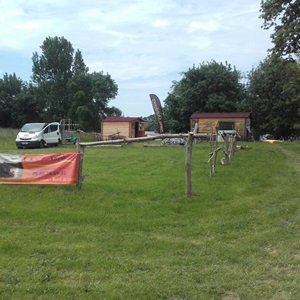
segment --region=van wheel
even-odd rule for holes
[[[62,140],[60,139],[58,139],[58,145],[56,146],[62,146]]]
[[[45,144],[44,141],[40,141],[40,148],[44,148]]]

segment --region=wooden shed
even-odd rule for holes
[[[144,137],[145,135],[146,122],[140,118],[136,117],[109,117],[101,121],[101,134],[102,140],[105,140],[131,138]]]
[[[196,123],[198,123],[198,133],[205,133],[209,134],[209,133],[218,131],[218,135],[225,131],[227,132],[236,131],[240,135],[242,140],[249,140],[251,137],[251,112],[226,112],[218,113],[220,112],[208,113],[203,113],[195,112],[190,118],[190,124],[192,131]]]

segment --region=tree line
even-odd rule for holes
[[[248,111],[252,113],[252,127],[260,130],[264,133],[273,133],[277,138],[286,137],[300,130],[300,62],[290,57],[286,58],[276,57],[268,57],[255,68],[248,73],[244,84],[241,72],[238,71],[229,64],[218,63],[214,61],[203,63],[198,66],[194,66],[182,74],[182,79],[177,82],[173,82],[172,88],[164,102],[164,111],[166,127],[172,132],[187,132],[190,128],[189,118],[195,112],[227,112]]]
[[[31,81],[26,82],[17,77],[15,73],[11,75],[6,73],[0,81],[0,127],[21,127],[25,122],[58,121],[62,119],[70,119],[79,124],[81,128],[88,131],[99,129],[99,120],[107,116],[119,116],[123,113],[119,108],[108,106],[109,101],[115,98],[118,91],[118,87],[116,83],[109,74],[104,74],[103,71],[90,73],[88,68],[85,63],[80,50],[75,51],[71,43],[63,37],[47,37],[41,47],[42,52],[39,56],[38,52],[33,52],[32,63],[33,61]]]
[[[287,136],[298,131],[300,127],[300,39],[300,0],[261,0],[261,16],[264,29],[274,29],[271,38],[274,45],[269,51],[269,55],[257,66],[244,75],[228,62],[220,63],[214,60],[194,65],[185,72],[181,72],[182,78],[178,81],[173,81],[163,107],[166,129],[170,132],[185,132],[190,129],[189,118],[195,112],[224,112],[247,111],[252,112],[252,126],[265,132],[271,133],[278,137]],[[71,119],[86,131],[100,130],[100,120],[108,116],[122,116],[122,111],[114,106],[108,107],[109,102],[117,96],[118,86],[111,76],[103,71],[90,73],[79,50],[75,51],[71,43],[63,37],[47,37],[41,47],[42,53],[33,52],[32,60],[33,64],[31,82],[24,82],[14,74],[5,74],[0,81],[0,127],[21,127],[25,122],[48,121],[59,120],[65,118]],[[155,116],[151,115],[146,118],[151,121],[149,129],[155,129]]]

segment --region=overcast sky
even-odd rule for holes
[[[245,74],[267,57],[267,51],[271,46],[270,33],[261,29],[262,21],[259,17],[260,0],[129,0],[0,0],[0,78],[4,73],[15,74],[25,81],[29,81],[32,73],[32,52],[42,53],[40,47],[46,37],[64,37],[72,43],[74,49],[81,51],[85,62],[91,71],[109,73],[116,82],[119,88],[118,96],[108,104],[120,108],[125,116],[144,117],[154,113],[151,105],[149,93],[157,94],[163,104],[173,82],[182,78],[181,73],[187,71],[190,67],[214,60],[225,63],[226,61]]]

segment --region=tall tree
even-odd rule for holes
[[[300,0],[261,0],[261,17],[264,21],[263,26],[264,29],[268,29],[273,28],[274,32],[271,36],[272,41],[274,44],[272,51],[272,53],[280,56],[282,55],[293,54],[300,50]]]
[[[179,82],[174,81],[171,90],[166,99],[164,109],[166,126],[168,130],[176,132],[183,132],[189,130],[189,119],[192,114],[197,111],[202,112],[232,112],[237,110],[239,104],[243,98],[244,88],[240,82],[241,76],[240,72],[227,63],[223,64],[215,61],[200,64],[198,68],[194,66],[186,72],[182,73],[183,77]]]
[[[63,37],[46,38],[41,47],[42,51],[40,56],[36,51],[33,55],[33,72],[32,79],[36,87],[35,93],[42,111],[42,116],[45,121],[59,120],[67,117],[80,124],[81,128],[88,130],[98,130],[100,125],[99,119],[103,116],[105,116],[105,112],[108,107],[108,102],[116,96],[118,89],[117,85],[110,75],[100,72],[88,73],[89,69],[85,64],[80,50],[74,51],[72,44]]]
[[[41,46],[42,52],[41,56],[36,52],[35,52],[32,59],[33,63],[32,72],[33,70],[32,80],[37,86],[37,93],[38,97],[41,101],[41,106],[43,109],[43,116],[44,120],[58,120],[66,116],[70,105],[68,101],[69,99],[66,87],[69,80],[72,76],[73,55],[74,51],[72,44],[63,37],[53,37],[55,38],[47,37]]]
[[[86,73],[82,72],[73,76],[71,80],[68,83],[68,89],[70,100],[72,104],[68,112],[68,117],[72,119],[74,122],[79,123],[81,128],[85,130],[99,130],[101,119],[106,116],[108,110],[107,103],[117,95],[118,88],[115,82],[111,78],[109,74],[104,75],[103,72]]]
[[[101,71],[102,72],[94,72],[91,74],[92,84],[93,101],[94,101],[98,109],[99,116],[101,119],[106,116],[105,111],[108,105],[109,101],[117,96],[118,91],[118,87],[116,83],[107,72],[107,74],[105,74]]]
[[[88,73],[89,69],[85,64],[83,59],[81,51],[78,49],[75,53],[74,60],[72,65],[72,69],[73,75],[75,75],[81,73]]]
[[[264,132],[274,133],[278,139],[282,136],[286,137],[292,133],[295,125],[300,123],[300,65],[295,61],[291,59],[287,59],[270,57],[261,62],[257,68],[252,70],[249,74],[249,80],[248,87],[250,108],[252,111],[254,126],[258,127]]]

